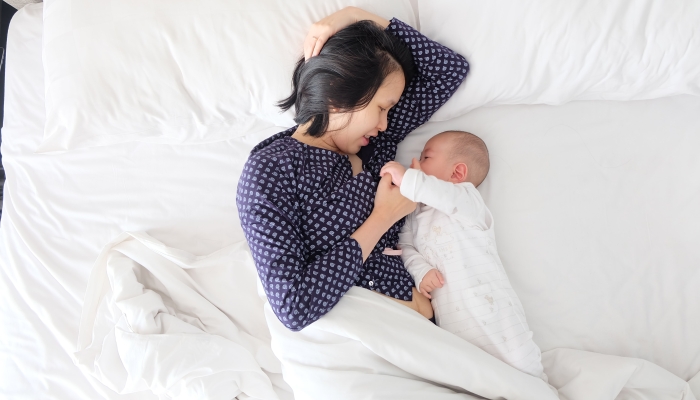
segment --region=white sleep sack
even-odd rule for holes
[[[541,361],[541,351],[532,339],[533,335],[528,326],[523,308],[507,277],[497,252],[492,216],[477,189],[470,183],[455,184],[440,180],[415,169],[408,169],[403,178],[400,189],[404,196],[418,203],[416,210],[408,216],[401,232],[399,242],[405,266],[414,278],[417,288],[428,270],[436,268],[442,273],[445,281],[444,286],[431,292],[436,321],[439,326],[461,337],[510,365],[526,373],[547,380]]]

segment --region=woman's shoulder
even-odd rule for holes
[[[291,183],[295,175],[297,160],[299,160],[299,153],[293,147],[281,146],[275,144],[261,151],[251,155],[244,166],[241,176],[239,185],[262,188],[269,190],[274,189],[274,191],[285,190]]]
[[[288,148],[290,144],[293,144],[293,141],[288,140],[295,131],[297,127],[295,126],[285,130],[277,133],[265,139],[256,145],[251,151],[251,157],[252,157],[261,153],[263,155],[270,152],[279,151],[280,147],[285,147],[285,144]]]
[[[251,152],[246,164],[246,168],[250,166],[268,166],[281,165],[291,163],[296,159],[300,158],[303,154],[303,147],[299,145],[299,142],[290,137],[295,128],[290,129],[276,134],[256,145]]]
[[[281,135],[274,140],[261,142],[250,155],[243,168],[238,185],[237,194],[237,201],[239,205],[246,204],[251,204],[263,199],[267,201],[284,196],[294,191],[295,184],[296,168],[302,156],[300,152],[304,150],[295,144],[295,140]]]
[[[296,140],[289,138],[279,138],[265,147],[251,153],[248,160],[250,162],[251,160],[262,161],[283,162],[288,159],[290,160],[299,157],[303,152],[303,148],[297,145]]]

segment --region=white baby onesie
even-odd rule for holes
[[[497,251],[492,217],[479,192],[471,183],[454,184],[427,175],[416,169],[408,169],[403,178],[400,189],[404,196],[418,203],[416,210],[408,216],[398,239],[405,265],[419,287],[424,275],[434,267],[444,276],[444,286],[431,292],[436,321],[439,326],[461,337],[510,365],[524,372],[547,381],[541,362],[541,351],[532,339],[533,335],[528,326],[523,308],[506,275]]]

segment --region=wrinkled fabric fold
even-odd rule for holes
[[[242,242],[224,248],[208,256],[199,257],[164,245],[146,233],[123,233],[105,247],[93,268],[86,295],[75,359],[79,367],[118,393],[129,393],[147,390],[174,398],[227,399],[240,395],[255,399],[292,398],[284,382],[276,376],[281,373],[279,362],[271,352],[262,311],[262,303],[255,294],[255,275],[247,246]],[[282,385],[276,388],[272,381]]]

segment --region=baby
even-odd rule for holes
[[[437,325],[463,338],[510,365],[524,372],[547,381],[541,362],[540,348],[533,342],[522,305],[510,284],[497,252],[493,218],[476,188],[485,179],[490,165],[487,147],[481,139],[471,133],[448,130],[433,137],[426,144],[418,161],[414,158],[409,170],[393,160],[382,168],[381,175],[390,174],[394,183],[405,197],[418,203],[416,210],[406,218],[406,223],[400,234],[399,243],[405,265],[414,279],[419,291],[431,299]]]

